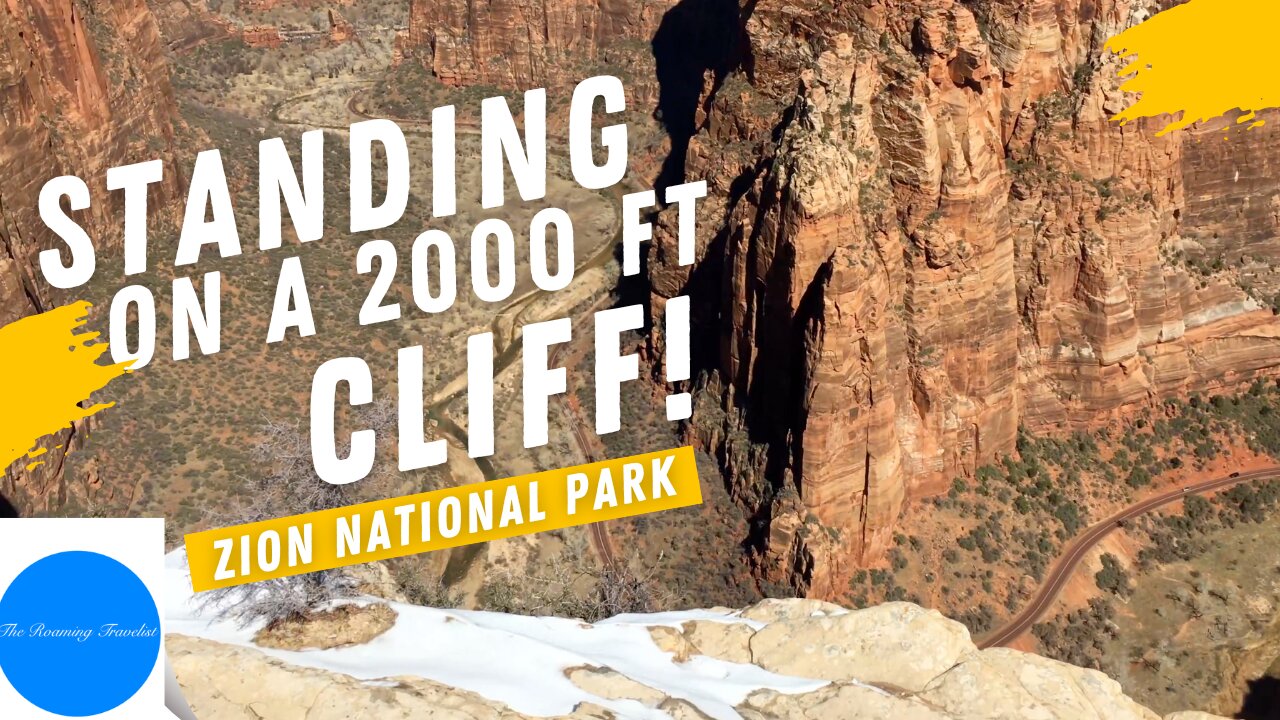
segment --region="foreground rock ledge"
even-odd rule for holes
[[[656,624],[649,629],[651,640],[680,665],[700,655],[730,662],[749,662],[772,672],[829,681],[817,690],[794,695],[763,689],[749,694],[735,709],[747,720],[780,718],[860,720],[1161,720],[1160,716],[1124,695],[1119,684],[1102,673],[1008,649],[977,650],[963,625],[910,603],[890,603],[854,612],[819,600],[766,600],[741,611],[723,611],[729,621],[691,620],[677,626]],[[521,718],[528,717],[475,693],[418,677],[400,676],[374,682],[287,663],[250,648],[179,635],[169,635],[168,654],[191,707],[201,720],[232,718],[343,720],[350,718]],[[694,705],[608,667],[576,667],[563,670],[573,683],[601,701],[631,700],[680,720],[709,717]],[[567,717],[612,718],[618,715],[599,705],[584,700]],[[1163,720],[1226,720],[1196,711],[1168,714]]]

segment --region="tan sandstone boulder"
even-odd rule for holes
[[[836,615],[787,619],[772,623],[755,633],[749,642],[754,663],[776,673],[836,681],[858,681],[896,687],[917,693],[936,677],[977,651],[966,628],[960,623],[946,619],[940,613],[911,604],[898,602]]]

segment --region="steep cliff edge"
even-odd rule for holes
[[[116,247],[121,237],[122,198],[105,190],[105,172],[110,167],[160,158],[170,167],[175,160],[174,129],[176,111],[159,34],[145,0],[107,0],[98,2],[39,0],[5,0],[0,6],[0,173],[5,179],[0,191],[0,325],[49,308],[54,301],[37,267],[36,255],[56,242],[37,215],[39,190],[48,179],[69,173],[79,176],[90,185],[92,208],[76,215],[99,249]],[[0,492],[23,512],[45,508],[63,496],[60,450],[45,465],[27,472],[21,462],[8,469]],[[154,210],[179,191],[175,173],[168,173],[166,182],[154,188],[150,206]],[[48,447],[77,444],[75,429],[48,440]]]
[[[974,720],[981,718],[1041,718],[1048,720],[1160,720],[1160,716],[1125,696],[1116,682],[1101,673],[1011,650],[976,650],[963,625],[905,602],[852,611],[812,600],[766,601],[742,610],[724,609],[616,617],[590,626],[574,620],[439,610],[396,604],[397,625],[367,644],[338,649],[264,654],[247,642],[169,634],[166,649],[193,712],[203,720],[226,718],[487,718],[564,717],[587,718],[735,718]],[[1165,720],[1215,720],[1204,713],[1174,713]],[[352,660],[377,653],[374,664]],[[501,646],[500,656],[489,656],[486,648]],[[183,630],[202,626],[183,622]]]
[[[1135,405],[1195,390],[1214,390],[1275,369],[1280,359],[1280,326],[1274,315],[1277,195],[1267,134],[1239,134],[1224,144],[1210,127],[1156,139],[1157,125],[1111,123],[1126,101],[1117,88],[1117,60],[1100,53],[1105,39],[1148,16],[1146,3],[1109,0],[881,0],[856,4],[800,0],[779,5],[715,0],[570,4],[533,0],[478,5],[467,0],[413,0],[409,41],[417,58],[445,82],[523,87],[562,84],[594,71],[617,72],[634,85],[631,99],[665,125],[669,147],[655,184],[706,178],[712,191],[702,207],[700,262],[690,269],[674,265],[674,217],[665,213],[647,258],[652,310],[659,317],[666,297],[694,294],[700,402],[690,434],[719,457],[734,492],[755,514],[761,572],[817,594],[836,593],[851,565],[876,558],[886,547],[905,501],[942,491],[951,480],[1014,450],[1018,426],[1057,431],[1105,420]],[[534,17],[561,20],[541,25],[517,21]],[[815,523],[835,533],[803,532]]]

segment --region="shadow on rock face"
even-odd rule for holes
[[[671,150],[655,183],[660,200],[666,187],[684,182],[685,160],[690,139],[697,133],[699,101],[702,97],[706,73],[711,70],[714,87],[703,102],[708,106],[728,75],[738,69],[744,69],[749,76],[753,74],[752,47],[745,27],[754,10],[756,0],[750,0],[740,7],[737,0],[683,0],[667,12],[651,42],[659,85],[658,118],[663,124],[671,140]]]
[[[1236,716],[1239,720],[1280,720],[1280,678],[1265,676],[1258,679],[1250,681],[1242,708]]]
[[[0,494],[0,519],[18,518],[20,515],[17,509],[7,498]]]

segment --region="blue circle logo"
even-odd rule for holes
[[[25,568],[0,597],[0,669],[13,687],[30,703],[48,712],[71,717],[85,717],[109,711],[129,700],[149,677],[157,661],[161,643],[159,615],[153,597],[139,578],[120,562],[95,552],[73,551],[50,555]]]

